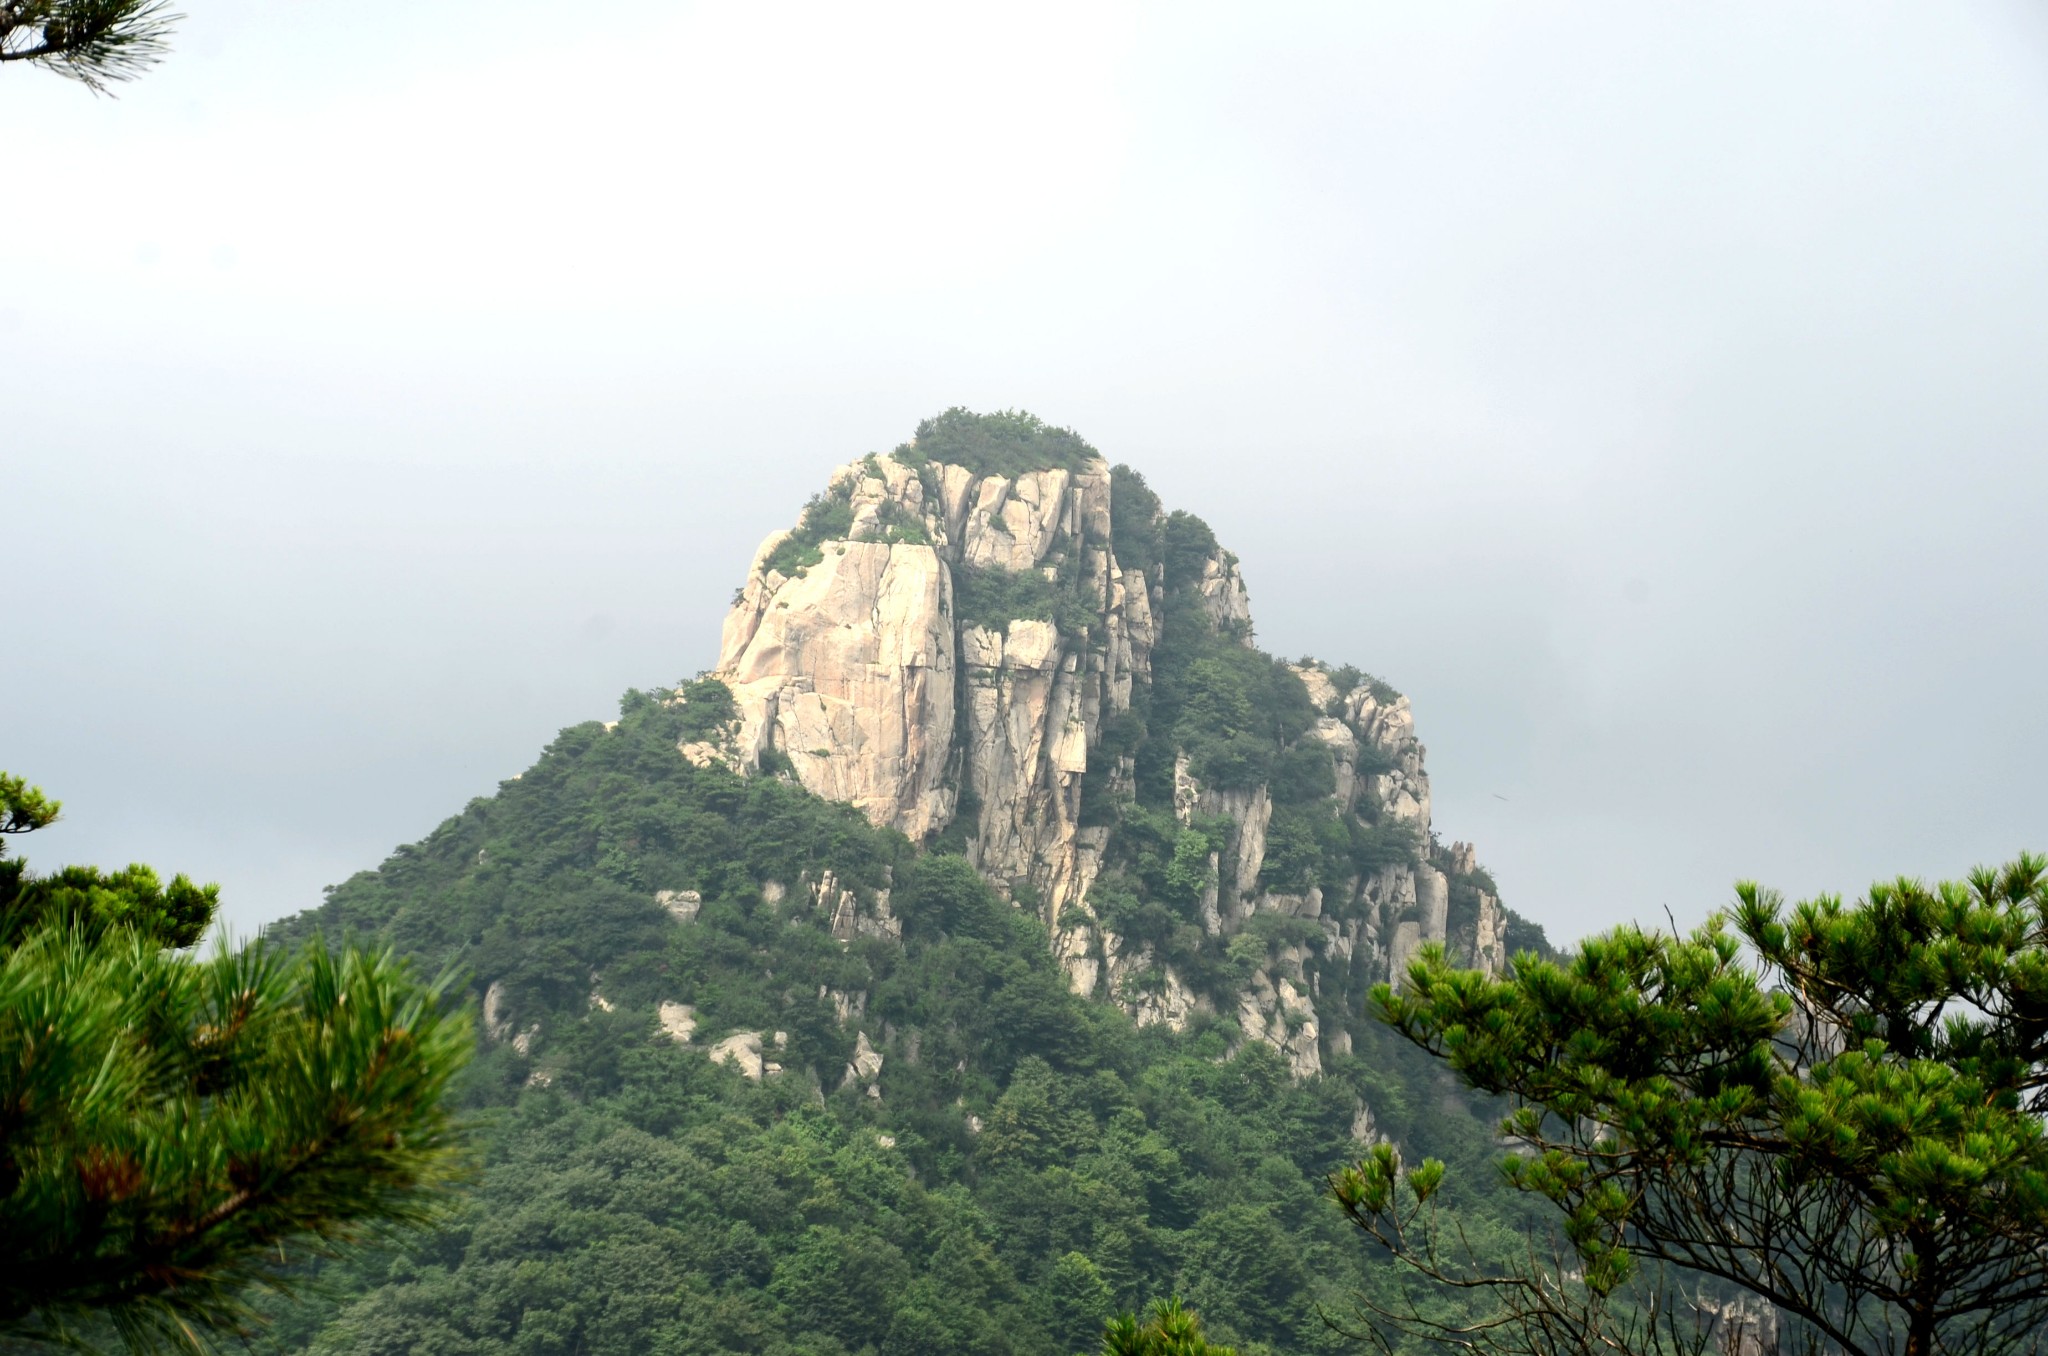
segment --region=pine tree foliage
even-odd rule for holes
[[[204,960],[185,953],[210,921],[218,891],[177,876],[167,887],[145,866],[105,874],[83,867],[32,877],[19,857],[0,858],[0,1340],[103,1341],[110,1335],[132,1349],[200,1347],[249,1320],[248,1286],[292,1287],[308,1259],[378,1231],[426,1222],[465,1162],[446,1094],[471,1045],[470,1016],[445,1000],[445,984],[421,984],[389,953],[222,946]],[[60,807],[17,778],[0,776],[0,828],[25,833],[52,823]]]
[[[104,92],[110,82],[129,80],[160,60],[167,48],[168,34],[181,16],[170,12],[164,0],[0,0],[0,62],[24,62],[39,65]]]
[[[1374,997],[1385,1019],[1476,1087],[1514,1099],[1504,1130],[1527,1149],[1505,1163],[1509,1183],[1557,1207],[1590,1301],[1623,1293],[1645,1264],[1717,1293],[1746,1292],[1782,1315],[1781,1348],[1801,1346],[1865,1356],[2037,1350],[2048,1316],[2048,926],[2048,860],[2028,856],[1934,887],[1906,879],[1876,885],[1860,903],[1827,895],[1787,909],[1779,895],[1744,883],[1734,909],[1685,938],[1620,928],[1561,964],[1524,956],[1506,980],[1452,969],[1439,951],[1417,960],[1400,994],[1381,986]],[[1368,1161],[1338,1178],[1339,1200],[1384,1241],[1394,1229],[1394,1165]]]
[[[1100,1356],[1238,1356],[1234,1349],[1206,1341],[1198,1314],[1182,1306],[1177,1297],[1157,1303],[1150,1319],[1142,1322],[1133,1314],[1117,1316],[1105,1326]]]

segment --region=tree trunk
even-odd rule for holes
[[[1941,1273],[1934,1265],[1935,1244],[1925,1233],[1910,1237],[1915,1273],[1907,1308],[1908,1328],[1904,1356],[1934,1356],[1936,1339],[1936,1314],[1943,1290]]]

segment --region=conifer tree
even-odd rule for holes
[[[170,29],[180,17],[169,12],[165,0],[0,0],[0,63],[19,62],[37,64],[104,92],[109,82],[130,79],[162,58]]]
[[[1475,1349],[1524,1352],[1698,1349],[1720,1315],[1764,1316],[1779,1328],[1776,1348],[1879,1356],[2036,1351],[2048,1322],[2048,859],[2027,856],[1932,888],[1910,879],[1877,884],[1860,903],[1825,895],[1787,910],[1778,894],[1742,883],[1736,906],[1686,938],[1627,927],[1593,940],[1562,964],[1522,954],[1504,979],[1451,968],[1440,948],[1426,948],[1398,993],[1379,985],[1374,999],[1384,1019],[1476,1088],[1512,1099],[1503,1129],[1522,1149],[1504,1163],[1507,1181],[1561,1211],[1569,1254],[1556,1263],[1488,1274],[1429,1227],[1444,1165],[1405,1169],[1387,1144],[1335,1179],[1336,1197],[1355,1221],[1432,1279],[1496,1301],[1455,1318],[1441,1305],[1378,1310],[1401,1326]]]
[[[1114,1312],[1114,1299],[1109,1286],[1094,1263],[1084,1254],[1070,1250],[1055,1261],[1045,1287],[1050,1310],[1049,1325],[1054,1341],[1064,1350],[1080,1350]]]
[[[447,1001],[444,983],[422,984],[388,955],[310,947],[292,956],[258,944],[191,957],[217,906],[218,889],[178,876],[166,884],[144,865],[109,874],[80,866],[36,877],[18,856],[0,856],[0,1341],[76,1342],[109,1334],[132,1349],[197,1348],[250,1322],[250,1286],[289,1290],[308,1260],[381,1230],[425,1222],[464,1168],[465,1154],[448,1103],[449,1084],[470,1053],[471,1019]],[[60,806],[19,778],[0,774],[0,833],[28,833],[54,822]]]

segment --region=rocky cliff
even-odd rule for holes
[[[1418,947],[1435,940],[1488,970],[1505,964],[1512,920],[1468,845],[1439,846],[1431,828],[1429,778],[1407,698],[1349,666],[1281,662],[1255,649],[1247,589],[1237,561],[1192,514],[1166,513],[1139,474],[1107,463],[1076,436],[1023,415],[979,416],[956,410],[924,423],[909,444],[841,467],[793,527],[764,541],[726,619],[716,671],[742,713],[731,739],[685,746],[686,756],[793,779],[929,846],[959,849],[1013,903],[1038,912],[1073,987],[1178,1029],[1203,1010],[1234,1018],[1244,1039],[1272,1043],[1304,1077],[1349,1042],[1342,1013],[1357,1014],[1366,984],[1398,976]]]

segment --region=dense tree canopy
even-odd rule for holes
[[[1375,1023],[1331,1005],[1322,1018],[1355,1034],[1356,1053],[1329,1055],[1327,1078],[1297,1083],[1269,1046],[1238,1042],[1228,1017],[1203,1017],[1185,1033],[1135,1027],[1118,1008],[1072,995],[1036,919],[998,897],[962,856],[926,852],[785,780],[691,765],[675,747],[718,737],[733,708],[717,682],[627,695],[618,722],[566,729],[534,766],[281,930],[375,933],[431,967],[460,959],[480,996],[496,988],[502,1029],[471,1070],[464,1096],[493,1126],[482,1183],[446,1231],[412,1247],[326,1269],[326,1296],[278,1310],[266,1350],[466,1356],[508,1349],[559,1356],[833,1356],[973,1353],[1062,1356],[1099,1349],[1106,1319],[1178,1293],[1215,1340],[1250,1356],[1347,1350],[1321,1316],[1385,1279],[1325,1197],[1324,1177],[1357,1155],[1361,1108],[1384,1130],[1475,1168],[1486,1161],[1491,1132],[1465,1101],[1431,1088],[1427,1058]],[[884,889],[902,936],[833,936],[815,890],[827,873],[870,911]],[[728,1034],[758,1030],[781,1070],[753,1081],[705,1053]],[[1472,1191],[1458,1201],[1475,1235],[1504,1249],[1513,1230]],[[885,1061],[867,1089],[846,1074],[863,1036]],[[664,1033],[658,1013],[688,1003],[697,1025],[687,1045]],[[656,901],[661,891],[694,891],[702,904],[683,922]],[[1322,991],[1364,993],[1365,971],[1331,968]]]

